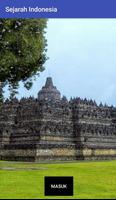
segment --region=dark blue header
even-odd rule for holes
[[[0,18],[116,18],[116,0],[0,0]]]

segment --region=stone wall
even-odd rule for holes
[[[6,100],[1,107],[0,118],[0,159],[13,160],[39,161],[42,160],[83,160],[90,159],[88,160],[99,159],[116,159],[116,108],[106,106],[101,104],[98,106],[95,101],[85,99],[75,98],[68,101],[65,97],[61,98],[60,94],[49,78],[43,88],[38,95],[38,99],[31,98],[22,98],[19,102],[16,98],[11,101]],[[52,98],[50,95],[52,91]]]

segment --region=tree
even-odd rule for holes
[[[13,89],[16,90],[18,86],[19,81],[23,81],[25,87],[29,90],[32,85],[32,78],[34,77],[44,70],[44,66],[43,66],[47,58],[46,55],[46,50],[47,42],[45,36],[45,30],[47,22],[47,20],[45,19],[0,19],[0,79],[1,87],[0,91],[1,91],[0,99],[2,99],[3,95],[2,87],[9,83],[10,89],[13,93],[14,94]]]

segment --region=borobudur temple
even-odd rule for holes
[[[95,101],[84,99],[79,98],[75,98],[68,100],[65,96],[61,97],[61,94],[53,84],[51,77],[48,77],[46,81],[45,86],[40,90],[38,94],[38,98],[23,98],[19,100],[15,98],[11,101],[7,100],[1,105],[0,110],[0,160],[39,161],[62,160],[81,160],[116,159],[116,108],[112,106],[102,105],[102,102],[99,106]]]

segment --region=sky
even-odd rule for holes
[[[49,19],[48,24],[46,31],[46,36],[48,43],[48,47],[47,55],[49,59],[45,64],[45,71],[41,73],[39,77],[34,83],[32,89],[28,91],[22,87],[22,83],[20,86],[18,98],[31,96],[37,97],[37,93],[45,83],[46,77],[51,76],[53,79],[54,85],[61,91],[61,95],[65,95],[69,100],[71,96],[72,97],[78,97],[96,100],[97,103],[103,102],[109,105],[116,105],[116,19]],[[7,91],[6,94],[7,97]]]

